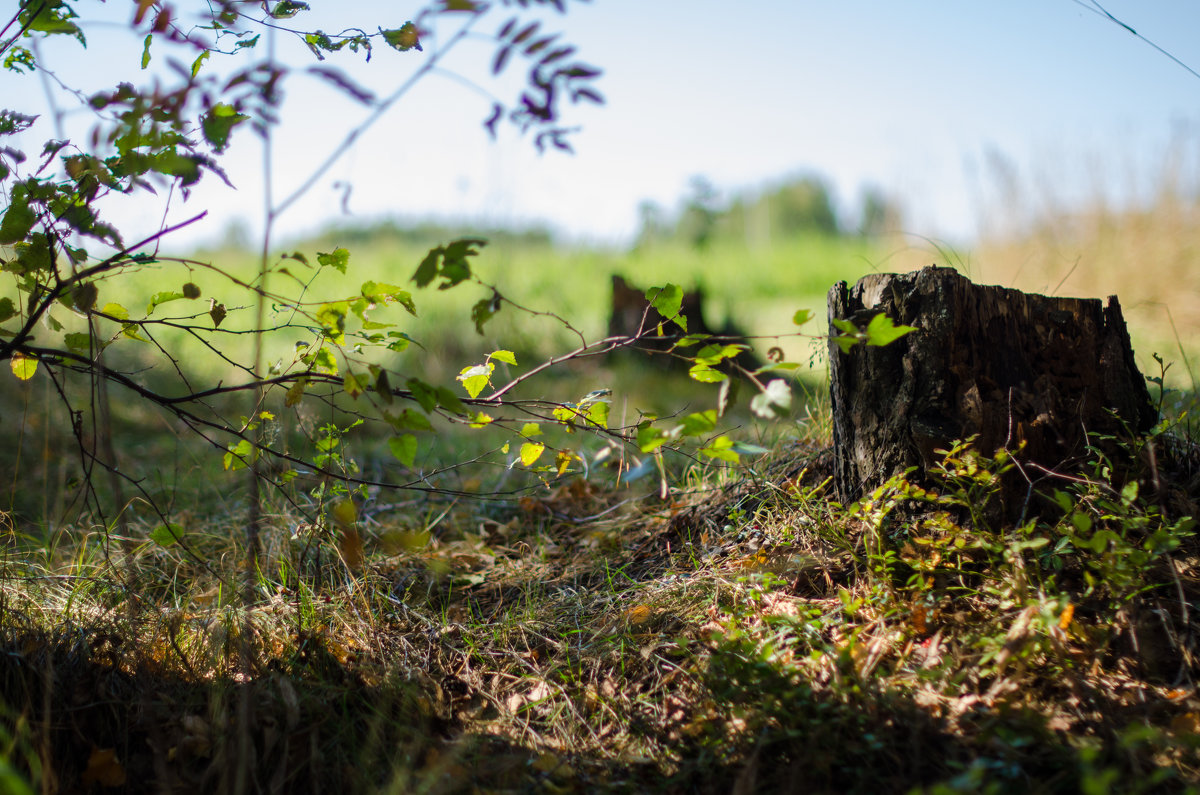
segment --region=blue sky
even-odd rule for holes
[[[1196,183],[1200,80],[1099,14],[1087,0],[1005,0],[1001,2],[870,1],[648,2],[644,0],[598,0],[571,4],[567,16],[545,14],[547,27],[580,47],[579,57],[606,70],[600,84],[609,104],[572,115],[583,128],[575,137],[576,156],[537,155],[530,142],[508,129],[493,143],[480,126],[491,108],[486,93],[514,97],[520,70],[498,83],[486,74],[493,46],[479,38],[447,57],[447,68],[477,85],[443,74],[432,75],[388,113],[279,222],[283,235],[299,234],[342,217],[339,183],[354,185],[347,206],[354,218],[466,216],[492,223],[547,222],[571,239],[621,244],[635,233],[638,203],[648,199],[673,208],[693,175],[705,175],[724,192],[750,191],[794,173],[817,173],[830,179],[841,202],[852,208],[864,185],[875,185],[904,203],[908,232],[966,242],[1004,206],[1000,163],[1020,176],[1023,212],[1066,206],[1102,195],[1119,201],[1154,191],[1174,150],[1186,184]],[[312,78],[299,77],[288,89],[288,106],[275,137],[275,195],[287,195],[368,111],[340,98]],[[225,163],[236,191],[212,180],[169,208],[168,219],[180,219],[207,208],[210,218],[175,239],[180,245],[217,236],[235,218],[257,231],[262,213],[262,149],[255,136],[243,132]],[[114,24],[91,27],[86,53],[66,42],[48,51],[63,79],[88,91],[139,75],[140,43]],[[1200,71],[1200,2],[1112,0],[1103,7],[1185,63]],[[313,11],[292,21],[333,32],[345,26],[396,27],[415,12],[416,4],[312,0]],[[380,49],[369,65],[350,55],[332,62],[383,95],[407,75],[421,57]],[[44,104],[37,79],[0,78],[0,93],[21,110]],[[124,198],[108,208],[117,222],[153,228],[161,215]],[[290,64],[312,63],[303,45],[281,36],[277,52]],[[32,147],[55,135],[45,116],[22,143]],[[67,135],[86,135],[86,114],[71,115]],[[105,10],[115,22],[126,18],[130,3],[109,2]],[[490,34],[508,17],[500,8],[479,29]]]

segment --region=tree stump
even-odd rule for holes
[[[828,312],[834,336],[833,319],[848,319],[861,327],[881,311],[898,324],[915,326],[918,330],[886,346],[855,345],[846,353],[830,342],[831,390],[836,493],[842,502],[854,501],[895,474],[915,466],[923,476],[956,441],[975,436],[974,449],[986,456],[1025,444],[1018,460],[1035,465],[1037,475],[1069,468],[1083,461],[1089,433],[1128,435],[1149,430],[1158,419],[1144,380],[1136,366],[1117,296],[1101,300],[1049,297],[996,286],[976,285],[950,268],[930,267],[907,274],[871,274],[850,287],[841,281],[828,294]],[[1023,481],[1018,503],[1028,498],[1028,481]]]

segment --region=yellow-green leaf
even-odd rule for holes
[[[485,363],[464,368],[456,378],[460,381],[471,398],[476,398],[490,382],[490,377],[495,367],[490,361]]]
[[[130,317],[128,310],[120,304],[112,303],[108,303],[101,309],[101,313],[120,320],[126,320]]]
[[[716,383],[726,380],[728,376],[724,373],[711,367],[710,365],[703,363],[699,363],[692,366],[689,370],[689,376],[694,379],[702,383]]]
[[[223,465],[225,470],[230,471],[235,471],[246,468],[248,460],[252,458],[253,447],[248,440],[243,439],[229,449],[223,456]]]
[[[366,391],[370,386],[369,376],[366,374],[355,374],[348,371],[343,378],[343,388],[347,395],[353,399],[356,399]]]
[[[714,439],[706,446],[700,450],[700,453],[708,457],[733,463],[739,462],[739,455],[734,449],[734,443],[726,436],[722,435]]]
[[[602,428],[608,428],[607,424],[610,408],[607,402],[599,401],[587,407],[587,419]]]
[[[301,378],[294,383],[289,388],[285,395],[285,407],[292,407],[298,404],[301,400],[307,384],[307,378]]]
[[[578,458],[576,454],[564,451],[556,454],[556,475],[560,477],[567,471],[572,461]]]
[[[873,346],[885,346],[918,329],[914,327],[905,325],[897,325],[885,314],[881,312],[872,319],[866,328],[867,344]]]
[[[18,379],[25,381],[31,379],[37,370],[38,360],[19,352],[14,352],[10,361],[10,366],[13,373]]]
[[[540,443],[532,442],[528,442],[522,445],[520,452],[520,461],[526,467],[530,466],[537,461],[545,450],[545,445]]]
[[[343,273],[347,272],[346,271],[350,253],[346,248],[338,248],[331,252],[327,253],[319,252],[317,258],[319,265],[324,267],[331,266]]]

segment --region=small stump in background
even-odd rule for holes
[[[914,465],[923,476],[956,441],[975,436],[974,449],[985,456],[1024,444],[1019,461],[1064,473],[1084,460],[1089,433],[1125,436],[1151,429],[1157,419],[1144,379],[1136,367],[1119,300],[1057,298],[993,286],[976,285],[951,268],[931,267],[909,274],[869,274],[851,287],[840,281],[827,296],[831,335],[838,335],[832,320],[849,320],[862,327],[878,312],[918,330],[884,347],[856,345],[846,352],[830,342],[830,366],[836,494],[846,504]],[[1010,514],[1023,513],[1028,495],[1028,481],[1007,485],[1006,501]]]
[[[608,330],[608,337],[644,335],[636,347],[644,349],[666,352],[674,346],[682,332],[659,313],[645,296],[645,290],[626,281],[621,275],[613,274],[612,279],[612,296]],[[725,342],[745,342],[746,333],[730,319],[717,328],[706,321],[705,294],[697,288],[683,292],[680,313],[687,321],[687,335],[706,335],[715,337]],[[741,352],[733,361],[747,370],[757,369],[762,364],[750,350]],[[669,356],[655,363],[686,372],[691,363],[682,358]],[[661,325],[667,332],[667,336],[657,336],[656,329]]]

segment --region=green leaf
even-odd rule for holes
[[[686,319],[680,313],[684,291],[677,285],[669,283],[662,287],[653,287],[645,290],[645,297],[651,304],[664,318],[675,321],[686,333],[687,329]]]
[[[13,301],[9,297],[0,298],[0,323],[9,320],[17,314]]]
[[[40,116],[31,116],[14,111],[13,110],[0,110],[0,135],[8,135],[21,132],[29,128]]]
[[[598,401],[589,405],[586,409],[586,414],[589,421],[602,428],[608,428],[608,419],[610,408],[609,404],[604,401]]]
[[[796,312],[793,317],[793,323],[798,326],[803,325],[809,321],[814,315],[811,310],[803,309]]]
[[[318,252],[317,259],[320,266],[332,266],[344,274],[346,271],[350,253],[346,248],[340,247],[329,253]]]
[[[240,113],[231,105],[224,103],[220,103],[215,105],[201,117],[201,127],[205,140],[219,153],[224,151],[228,145],[232,129],[250,118],[248,115]]]
[[[214,328],[219,326],[226,316],[227,313],[224,305],[213,300],[212,305],[209,311],[209,314],[214,326]]]
[[[845,335],[840,335],[832,338],[832,341],[836,343],[844,354],[849,353],[852,348],[861,342],[857,335],[853,336]]]
[[[315,319],[322,325],[326,337],[336,344],[343,344],[347,317],[350,310],[349,302],[343,301],[321,304],[315,315]]]
[[[54,35],[73,35],[86,48],[86,41],[81,29],[72,20],[78,16],[66,2],[24,2],[18,17],[19,22],[29,30]]]
[[[223,457],[223,465],[225,470],[230,471],[235,471],[246,468],[248,462],[251,458],[253,447],[248,440],[242,439],[237,444],[230,447]]]
[[[368,368],[375,380],[372,388],[382,401],[386,404],[391,404],[394,400],[394,395],[390,383],[390,377],[388,371],[376,365],[372,365]]]
[[[484,298],[475,303],[472,307],[470,312],[470,316],[478,334],[483,335],[483,328],[487,321],[491,319],[497,312],[500,306],[499,301],[494,298]]]
[[[408,335],[400,332],[388,332],[388,337],[390,341],[387,345],[388,349],[394,352],[404,352],[408,348],[412,341]]]
[[[439,261],[443,253],[443,248],[439,246],[429,251],[422,261],[412,277],[412,281],[416,281],[418,288],[423,288],[429,285],[437,275]]]
[[[780,362],[771,362],[761,367],[754,371],[754,375],[758,376],[767,373],[778,371],[793,371],[799,369],[802,365],[797,362],[782,361]]]
[[[186,530],[182,525],[175,523],[159,524],[149,535],[149,539],[160,546],[169,546],[178,542],[184,537]]]
[[[281,0],[271,9],[270,13],[273,18],[279,19],[290,18],[296,15],[298,12],[311,9],[307,2],[300,2],[297,0]]]
[[[326,346],[322,346],[311,356],[311,365],[314,370],[332,375],[336,375],[339,370],[336,358],[332,350]]]
[[[916,330],[916,327],[902,325],[898,326],[885,314],[881,312],[872,319],[866,328],[867,344],[873,346],[885,346]]]
[[[698,363],[715,365],[724,360],[735,357],[743,351],[748,349],[748,346],[740,344],[710,344],[703,347],[694,355],[693,360]]]
[[[417,316],[416,308],[410,292],[395,285],[384,283],[378,283],[370,280],[363,283],[360,289],[363,296],[373,303],[385,305],[393,301],[401,304],[410,314]]]
[[[471,398],[476,398],[490,382],[490,378],[495,367],[490,361],[485,363],[464,368],[456,378],[462,383],[465,390]]]
[[[836,328],[848,335],[856,335],[860,333],[859,329],[852,321],[845,319],[835,318],[830,321]]]
[[[73,332],[65,335],[64,340],[69,349],[79,352],[85,353],[90,351],[91,347],[91,336],[83,332]]]
[[[663,429],[653,426],[649,422],[639,425],[636,437],[636,442],[642,453],[651,453],[668,441],[670,437]]]
[[[128,338],[144,342],[150,342],[142,337],[139,332],[139,328],[138,324],[132,323],[122,323],[122,334]]]
[[[405,434],[397,437],[393,437],[388,440],[388,445],[391,452],[397,459],[410,468],[414,465],[418,444],[416,437],[411,434]]]
[[[534,442],[526,442],[521,446],[519,455],[522,465],[528,467],[537,461],[545,450],[545,444]]]
[[[160,152],[152,157],[153,169],[163,174],[178,177],[184,187],[191,185],[198,181],[201,174],[200,169],[201,165],[207,163],[206,158],[200,155],[180,154],[172,148]]]
[[[399,431],[403,430],[420,431],[432,431],[433,427],[430,421],[425,415],[410,409],[404,409],[400,413],[395,415],[385,414],[385,416],[393,428]]]
[[[211,55],[211,50],[205,49],[193,62],[191,68],[191,76],[195,79],[203,64]]]
[[[148,34],[144,40],[144,45],[141,60],[141,69],[145,70],[148,66],[151,60],[151,44],[153,36],[152,34]]]
[[[406,386],[413,395],[413,399],[421,406],[424,411],[431,412],[438,406],[438,400],[437,391],[433,386],[426,383],[415,378],[411,378],[406,382]]]
[[[389,46],[401,52],[406,52],[414,49],[418,51],[422,50],[419,38],[419,32],[414,24],[410,21],[405,23],[398,29],[380,30],[381,34]]]
[[[708,434],[715,430],[717,421],[717,410],[707,410],[707,411],[690,414],[683,418],[680,432],[681,436],[699,436]]]
[[[10,245],[24,240],[29,234],[36,221],[36,214],[29,204],[28,188],[25,183],[18,183],[13,186],[10,195],[10,203],[0,224],[0,245]]]
[[[129,316],[128,310],[121,305],[116,303],[107,303],[100,311],[100,313],[121,321],[128,320]]]
[[[541,429],[539,424],[535,422],[529,422],[524,424],[520,434],[527,438],[535,437],[542,435],[543,431]]]
[[[458,396],[445,387],[436,387],[435,392],[437,399],[438,405],[444,409],[456,415],[465,415],[466,411],[465,407]]]
[[[507,350],[496,350],[489,354],[488,358],[506,363],[515,366],[518,364],[514,353]]]
[[[181,299],[186,297],[183,293],[171,291],[157,292],[152,296],[146,310],[146,314],[150,315],[156,307],[164,303]]]
[[[727,461],[731,463],[737,463],[739,460],[739,455],[734,449],[734,444],[726,435],[721,435],[710,441],[708,445],[700,449],[701,454],[710,458]]]
[[[751,410],[755,415],[768,419],[786,416],[790,408],[792,396],[788,383],[780,378],[770,381],[766,388],[751,400]]]

